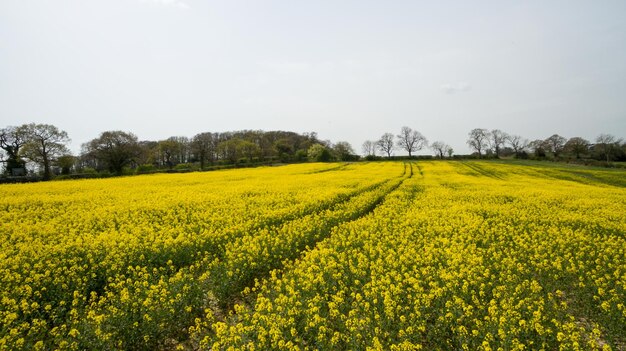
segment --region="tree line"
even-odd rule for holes
[[[467,144],[479,158],[485,157],[498,158],[505,156],[512,156],[518,158],[551,159],[556,160],[594,160],[608,163],[612,161],[626,161],[626,142],[610,134],[599,134],[593,142],[581,137],[572,137],[568,139],[557,134],[552,135],[545,139],[529,140],[518,135],[509,134],[498,129],[490,130],[482,128],[477,128],[469,131]]]
[[[10,126],[0,129],[0,161],[3,165],[3,176],[23,176],[28,174],[27,164],[34,165],[43,180],[51,179],[54,175],[85,174],[107,174],[144,173],[173,170],[202,170],[224,166],[315,161],[355,161],[359,159],[349,143],[344,141],[333,143],[327,140],[320,140],[315,132],[299,134],[287,131],[271,131],[249,130],[226,132],[202,132],[191,137],[175,136],[159,141],[141,140],[133,133],[121,131],[105,131],[95,138],[83,144],[79,156],[72,155],[67,146],[70,140],[67,133],[52,125],[31,123],[18,126]],[[468,133],[467,144],[474,154],[454,157],[492,158],[506,157],[563,160],[626,161],[626,142],[609,134],[601,134],[592,142],[580,137],[566,138],[555,134],[543,140],[530,140],[495,129],[475,128]],[[453,157],[454,151],[448,144],[440,140],[429,143],[428,139],[417,130],[404,126],[397,135],[386,132],[377,140],[364,142],[361,149],[367,161],[382,157],[391,158],[396,150],[408,153],[410,159],[417,152],[429,147],[437,158]]]
[[[474,153],[470,155],[463,155],[462,158],[489,158],[512,157],[522,159],[537,159],[595,161],[603,161],[607,163],[614,161],[626,161],[626,142],[610,134],[601,134],[592,142],[580,137],[567,138],[554,134],[545,139],[529,140],[518,135],[509,134],[498,129],[490,130],[482,128],[477,128],[470,131],[466,143]],[[395,150],[407,152],[410,157],[416,152],[429,147],[437,158],[452,157],[454,153],[453,148],[443,141],[435,141],[431,143],[419,132],[405,126],[395,137],[392,133],[384,133],[377,141],[367,140],[362,145],[362,150],[367,159],[374,159],[379,155],[391,158]]]
[[[43,179],[47,180],[58,174],[65,175],[72,173],[95,173],[120,175],[126,173],[144,173],[166,170],[201,170],[229,165],[249,165],[280,162],[329,161],[340,160],[345,161],[358,159],[349,143],[345,142],[332,143],[327,140],[320,140],[315,132],[302,134],[286,131],[270,131],[248,130],[228,132],[206,132],[197,134],[191,138],[183,136],[174,136],[161,141],[141,140],[133,133],[121,131],[106,131],[82,145],[80,155],[76,156],[72,155],[67,147],[70,140],[66,132],[52,125],[31,123],[18,126],[11,126],[0,129],[0,162],[4,164],[3,176],[22,176],[27,174],[27,163],[35,166]]]

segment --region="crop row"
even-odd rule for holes
[[[256,286],[249,299],[234,307],[235,313],[222,319],[210,315],[198,322],[194,332],[203,349],[294,350],[523,350],[527,349],[566,350],[623,349],[626,335],[626,217],[626,195],[623,189],[554,179],[547,180],[534,169],[520,169],[516,166],[475,163],[470,170],[460,163],[421,163],[422,178],[414,177],[388,196],[383,204],[368,215],[334,228],[332,234],[300,259]]]
[[[402,168],[396,165],[343,166],[341,172],[311,173],[326,167],[319,165],[248,171],[226,172],[190,177],[151,177],[66,183],[52,183],[52,189],[19,188],[33,194],[4,197],[3,230],[2,299],[0,346],[11,349],[50,348],[150,349],[186,335],[188,326],[213,302],[223,306],[257,275],[277,266],[285,259],[297,256],[298,252],[322,238],[330,227],[343,220],[367,211],[389,188],[403,179]],[[275,241],[279,234],[286,240]],[[4,189],[10,195],[11,187]]]

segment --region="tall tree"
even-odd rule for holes
[[[0,130],[0,148],[5,152],[7,157],[5,171],[9,175],[13,175],[14,170],[25,168],[25,164],[20,155],[21,148],[28,142],[28,130],[25,125],[20,126],[11,126],[1,129]]]
[[[193,153],[196,160],[200,162],[200,168],[203,169],[205,168],[207,161],[211,163],[215,162],[216,145],[217,147],[216,140],[213,133],[205,132],[206,133],[201,133],[194,136],[191,142],[191,148]]]
[[[329,151],[328,147],[320,143],[317,143],[310,146],[307,151],[307,157],[309,161],[320,162],[326,162],[330,161],[332,156],[330,151]]]
[[[274,147],[276,150],[279,156],[284,155],[292,155],[295,150],[293,140],[289,139],[291,138],[281,138],[275,141],[274,143]]]
[[[543,140],[538,139],[530,142],[529,142],[528,146],[532,151],[536,157],[542,158],[546,156],[546,153],[550,146],[549,146],[545,140]]]
[[[561,152],[562,152],[567,139],[557,134],[553,134],[553,135],[546,139],[545,142],[548,147],[549,151],[553,153],[554,157],[558,157]]]
[[[227,140],[221,141],[218,145],[218,149],[223,159],[227,160],[231,163],[236,164],[242,154],[242,146],[243,140],[238,138],[232,138]]]
[[[394,138],[393,134],[389,133],[384,133],[381,137],[376,143],[378,147],[382,152],[386,153],[388,158],[390,158],[394,148]]]
[[[188,137],[184,136],[173,136],[167,139],[177,144],[176,152],[173,156],[173,161],[176,163],[186,163],[189,161],[191,152],[190,149],[190,141]]]
[[[134,134],[121,131],[107,131],[102,133],[99,137],[92,140],[83,145],[84,152],[96,160],[99,165],[103,165],[111,172],[119,175],[122,174],[123,168],[131,164],[139,155],[140,151],[137,138]]]
[[[70,154],[64,154],[66,155],[62,155],[57,158],[56,163],[61,169],[61,174],[65,175],[70,174],[72,169],[76,163],[77,159],[76,157]]]
[[[600,134],[596,139],[596,143],[594,147],[598,153],[599,152],[605,158],[607,163],[610,162],[612,156],[614,152],[616,146],[617,140],[613,135],[607,134]]]
[[[66,132],[58,129],[56,126],[45,124],[32,124],[25,125],[27,131],[28,141],[24,146],[23,153],[25,157],[38,164],[43,168],[43,179],[48,181],[51,177],[51,164],[61,155],[69,153],[69,151],[65,144],[70,140]]]
[[[252,162],[253,158],[259,154],[260,150],[259,146],[255,143],[251,141],[247,140],[242,140],[239,144],[238,146],[240,151],[240,154],[244,155],[248,160],[248,162]]]
[[[575,155],[577,159],[580,159],[580,155],[588,152],[589,146],[589,141],[583,138],[579,137],[572,137],[566,142],[564,146],[564,150]]]
[[[447,154],[449,158],[451,158],[454,152],[453,148],[449,146],[447,146],[446,151]]]
[[[375,156],[376,150],[376,142],[370,141],[371,140],[366,140],[362,145],[362,151],[365,156]]]
[[[333,145],[333,151],[338,159],[342,161],[347,161],[351,160],[355,158],[354,153],[354,151],[352,147],[348,142],[344,141],[339,141]]]
[[[140,151],[136,160],[137,164],[142,165],[160,165],[161,155],[159,144],[160,143],[156,141],[145,140],[138,142],[138,147]]]
[[[444,158],[444,154],[448,152],[448,149],[451,149],[447,144],[442,141],[435,141],[430,146],[432,150],[436,153],[438,157],[442,159]]]
[[[166,166],[170,169],[172,169],[174,165],[178,163],[178,158],[180,151],[181,146],[176,140],[172,138],[167,138],[169,139],[158,141],[158,147],[160,158],[160,163]]]
[[[487,129],[477,128],[470,131],[469,136],[469,140],[468,138],[467,144],[478,153],[479,157],[482,157],[482,153],[487,147],[490,135]]]
[[[498,129],[493,129],[489,134],[489,144],[490,144],[493,151],[498,159],[501,153],[501,149],[503,148],[508,137],[507,133],[504,132]]]
[[[403,126],[399,135],[397,135],[398,140],[397,143],[398,146],[408,152],[410,158],[412,156],[412,152],[419,151],[428,144],[427,140],[422,134],[415,130],[413,130],[409,127]]]
[[[528,146],[528,140],[521,137],[522,136],[516,135],[509,135],[507,139],[507,140],[509,144],[513,150],[516,156],[519,156],[522,151]]]

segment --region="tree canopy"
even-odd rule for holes
[[[397,136],[397,146],[408,152],[410,158],[413,152],[420,150],[428,144],[427,140],[421,133],[406,126],[401,128],[401,132]]]
[[[101,163],[105,167],[112,173],[118,174],[122,174],[123,168],[136,160],[140,153],[140,150],[137,136],[130,132],[116,131],[107,131],[102,133],[99,137],[92,140],[83,145],[84,153],[87,157],[93,158],[93,160],[97,166]]]

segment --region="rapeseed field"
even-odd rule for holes
[[[5,350],[172,350],[601,350],[626,350],[626,172],[551,165],[471,161],[420,161],[341,164],[308,164],[202,173],[158,175],[0,186],[0,349]]]

